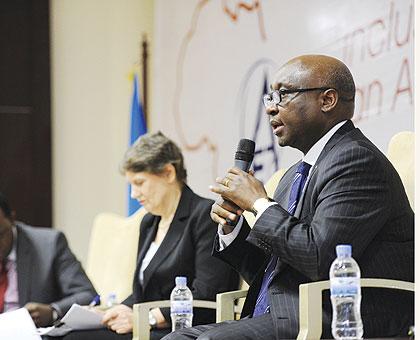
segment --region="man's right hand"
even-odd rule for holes
[[[210,215],[213,221],[221,225],[222,225],[224,233],[228,234],[232,232],[239,218],[244,211],[233,203],[229,201],[225,200],[220,196],[219,199],[213,204]],[[228,224],[227,219],[233,222]]]
[[[43,327],[50,326],[53,322],[52,318],[53,314],[53,310],[51,306],[46,304],[31,302],[29,302],[24,306],[28,311],[37,327]]]

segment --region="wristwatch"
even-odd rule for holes
[[[156,326],[157,322],[157,321],[152,312],[150,310],[149,312],[149,324],[152,328]]]
[[[260,209],[264,207],[271,202],[274,202],[274,200],[268,197],[264,198],[260,198],[255,201],[251,209],[251,211],[256,217]]]

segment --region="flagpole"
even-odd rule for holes
[[[147,74],[148,66],[148,46],[147,37],[146,33],[143,33],[142,36],[141,52],[141,56],[142,74],[142,87],[143,93],[142,98],[144,118],[145,120],[146,126],[148,126],[148,103],[147,99],[148,89],[148,72]]]

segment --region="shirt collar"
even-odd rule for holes
[[[304,156],[302,161],[303,161],[313,166],[316,162],[325,146],[337,130],[347,122],[347,120],[338,123],[333,127],[322,137],[316,142]]]
[[[14,224],[12,228],[13,236],[13,245],[11,250],[8,256],[7,255],[7,260],[11,261],[16,262],[17,252],[17,230],[15,225]]]

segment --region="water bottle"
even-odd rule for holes
[[[117,297],[116,293],[112,292],[108,294],[106,301],[106,307],[110,308],[118,304]]]
[[[363,334],[363,327],[360,310],[361,300],[360,275],[360,270],[356,261],[351,257],[352,253],[352,249],[351,245],[337,245],[336,249],[337,257],[332,264],[329,272],[330,278],[330,289],[333,314],[331,329],[334,339],[361,339]]]
[[[172,291],[170,296],[171,304],[172,331],[174,331],[192,326],[193,312],[193,299],[192,294],[190,290],[187,286],[187,277],[175,277],[175,283],[176,285]]]

